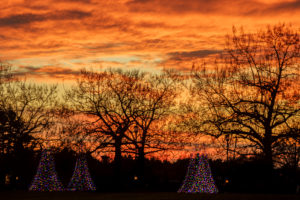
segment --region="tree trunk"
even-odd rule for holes
[[[272,150],[271,133],[266,133],[266,136],[264,144],[264,160],[263,160],[265,172],[266,177],[265,175],[266,180],[265,182],[267,186],[266,190],[268,190],[268,192],[272,192],[273,190],[273,186],[272,188],[273,182],[273,157]]]
[[[138,151],[138,161],[137,159],[138,163],[137,162],[138,166],[138,175],[139,181],[142,185],[144,182],[144,180],[145,176],[144,178],[145,173],[144,175],[145,161],[145,157],[144,148],[142,147],[138,149],[139,153]]]
[[[264,145],[264,150],[263,148],[264,154],[264,161],[266,165],[267,168],[272,171],[273,169],[273,161],[272,144],[272,130],[269,125],[270,124],[270,120],[268,120],[267,124],[268,124],[265,129]]]
[[[121,185],[121,179],[122,181],[121,174],[122,157],[121,151],[121,147],[122,143],[121,144],[121,139],[120,137],[116,137],[115,142],[115,150],[114,167],[114,173],[116,188],[117,190],[120,189]]]
[[[273,164],[272,151],[271,144],[266,144],[265,146],[264,155],[265,153],[264,158],[265,162],[268,168],[268,169],[273,170]]]

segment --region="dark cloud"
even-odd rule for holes
[[[171,52],[166,55],[170,56],[169,60],[181,61],[184,60],[189,59],[202,58],[206,57],[210,55],[216,54],[222,52],[219,50],[197,50],[199,51],[194,51],[176,52]]]
[[[51,20],[65,20],[80,19],[92,16],[90,12],[86,12],[78,10],[67,10],[65,11],[60,11],[54,14],[53,13],[47,16]]]
[[[0,34],[0,40],[7,40],[9,38],[7,36]],[[0,48],[1,48],[1,47],[0,46]]]
[[[228,0],[174,0],[170,1],[152,0],[132,0],[127,3],[131,11],[136,12],[155,12],[166,13],[183,14],[192,12],[206,14],[214,13],[228,15],[259,15],[274,14],[280,12],[290,12],[299,11],[300,7],[300,0],[296,0],[292,2],[283,2],[271,4],[265,4],[261,2],[254,0],[234,0],[236,1]]]
[[[152,29],[155,28],[170,28],[170,29],[174,28],[178,28],[179,27],[169,25],[169,24],[162,22],[154,22],[146,21],[142,21],[140,22],[135,24],[135,26],[139,27]]]
[[[126,44],[122,43],[107,43],[103,44],[88,44],[84,45],[84,47],[83,48],[91,50],[106,50],[111,49],[117,47],[123,46]]]
[[[60,0],[60,2],[70,2],[83,3],[92,3],[92,0]],[[55,1],[57,0],[53,0]]]
[[[34,14],[30,13],[15,15],[8,16],[6,17],[0,18],[0,27],[11,26],[16,26],[29,24],[35,22],[39,22],[49,20],[69,20],[82,19],[91,16],[91,13],[77,10],[66,10],[62,11],[58,11],[49,13],[41,14]]]
[[[32,23],[30,22],[42,21],[44,20],[42,15],[28,14],[21,14],[19,15],[14,15],[2,18],[0,18],[0,26],[13,26],[25,24]]]
[[[25,1],[21,4],[19,4],[26,8],[29,8],[35,10],[47,10],[51,7],[50,6],[45,4],[45,2],[46,2],[51,5],[52,4],[62,3],[77,4],[93,4],[92,0],[59,0],[48,0],[48,3],[47,0],[22,0]],[[18,4],[14,4],[17,5],[19,5]]]
[[[38,70],[38,68],[31,66],[21,66],[20,69],[21,67],[23,71],[24,70],[27,72],[36,72],[34,71]]]
[[[20,70],[16,71],[14,74],[17,76],[26,76],[24,75],[38,76],[45,75],[51,77],[62,77],[64,76],[77,75],[81,73],[78,71],[73,70],[69,68],[58,67],[50,66],[37,67],[29,66],[19,66]]]
[[[276,12],[280,11],[285,12],[290,12],[298,10],[299,12],[300,8],[300,0],[296,0],[292,2],[286,2],[278,3],[273,5],[269,8],[266,10],[269,12]]]
[[[147,0],[135,0],[128,2],[128,6],[130,7],[131,11],[142,12],[152,12],[175,13],[185,13],[196,12],[205,14],[206,13],[225,13],[229,12],[227,8],[231,8],[234,6],[241,6],[246,7],[250,10],[257,2],[246,0],[238,0],[234,1],[228,0],[208,0],[210,1],[204,0],[175,0],[170,1],[152,0],[153,1]],[[231,14],[234,14],[232,9],[230,10]]]

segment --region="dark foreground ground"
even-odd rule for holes
[[[300,200],[300,195],[271,194],[243,194],[223,193],[214,195],[204,194],[188,194],[166,193],[163,192],[159,193],[95,193],[73,192],[44,193],[32,192],[22,192],[18,191],[14,192],[0,192],[0,200]]]

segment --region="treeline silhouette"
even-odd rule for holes
[[[94,182],[97,188],[97,192],[176,192],[184,179],[189,162],[189,158],[183,159],[179,159],[175,162],[170,162],[166,160],[160,160],[153,158],[145,160],[145,175],[142,185],[140,180],[134,178],[138,175],[136,161],[130,156],[123,157],[123,163],[121,171],[121,189],[116,187],[115,181],[112,177],[114,176],[114,161],[109,158],[104,156],[100,161],[91,156],[87,156],[88,166]],[[264,193],[267,191],[274,193],[295,193],[296,189],[296,185],[300,176],[300,171],[287,166],[276,169],[272,181],[271,185],[269,185],[270,181],[266,179],[265,173],[268,168],[262,159],[257,159],[238,158],[238,159],[226,161],[219,160],[210,160],[210,163],[214,179],[220,192]],[[10,174],[10,184],[5,184],[5,180],[1,178],[0,185],[1,190],[28,190],[29,187],[36,172],[41,152],[25,152],[17,156],[19,159],[11,160],[1,159],[0,164],[2,168],[7,169],[5,173],[2,169],[0,176],[3,177],[7,174]],[[55,158],[56,170],[63,185],[67,185],[72,175],[77,157],[77,153],[69,149],[63,149],[53,154]]]

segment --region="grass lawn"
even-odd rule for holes
[[[0,200],[300,200],[300,195],[269,194],[239,194],[223,193],[214,195],[204,194],[190,194],[164,193],[163,192],[157,193],[95,193],[73,192],[52,192],[47,193],[29,192],[12,191],[10,192],[0,192]]]

